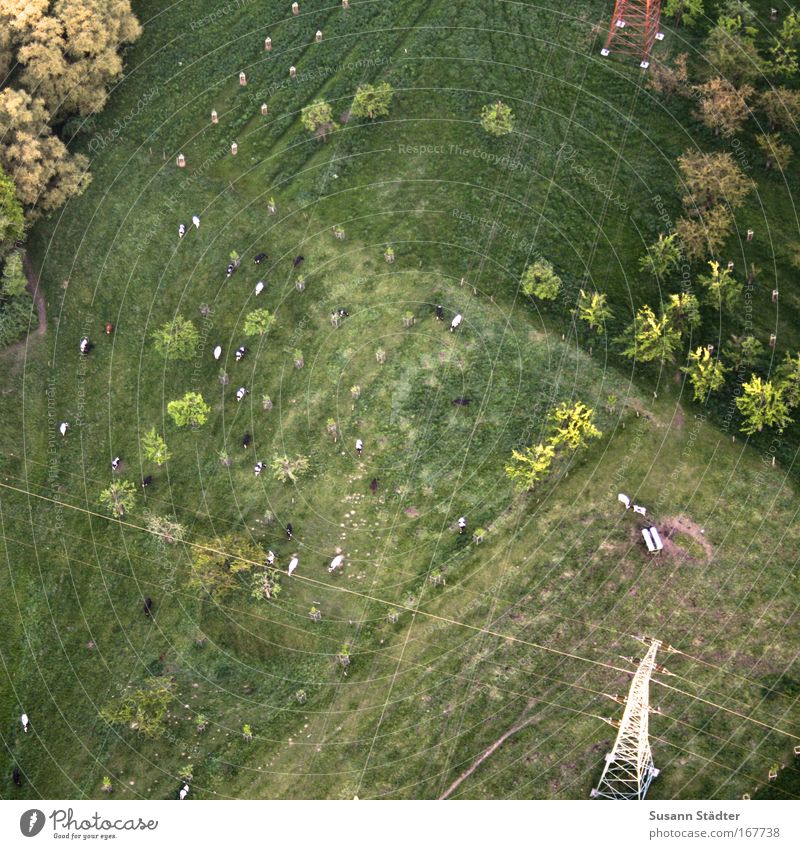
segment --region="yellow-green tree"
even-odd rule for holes
[[[181,315],[177,315],[173,320],[167,322],[152,334],[157,352],[169,360],[190,360],[196,352],[199,341],[199,334],[193,322],[185,318]]]
[[[333,128],[333,117],[331,105],[322,99],[318,99],[302,109],[301,118],[303,126],[311,132],[315,133],[317,137],[324,141]]]
[[[555,449],[553,445],[540,443],[526,448],[521,451],[514,449],[510,460],[504,467],[505,473],[511,480],[517,490],[521,492],[530,491],[538,481],[548,474],[552,465],[555,455]]]
[[[689,354],[687,365],[680,369],[688,376],[692,386],[695,400],[702,401],[706,399],[710,393],[718,390],[724,385],[726,372],[729,371],[718,358],[713,358],[710,350],[706,347],[698,347]]]
[[[167,412],[177,426],[182,427],[186,426],[199,427],[205,423],[211,408],[204,400],[202,394],[195,392],[186,392],[183,398],[170,401],[167,406]]]
[[[189,585],[194,588],[204,590],[214,598],[218,598],[235,589],[244,587],[239,580],[239,576],[248,574],[263,564],[266,554],[260,546],[248,539],[234,534],[230,534],[200,542],[194,549],[190,569]]]
[[[722,307],[732,312],[738,305],[743,287],[741,283],[735,278],[731,269],[721,266],[720,262],[712,260],[708,262],[709,273],[698,276],[698,282],[705,290],[707,294],[706,300],[714,308]]]
[[[742,383],[742,393],[735,401],[737,409],[744,419],[740,430],[749,435],[762,431],[765,426],[774,427],[781,433],[785,427],[792,422],[782,386],[752,374],[750,381]]]
[[[147,738],[158,738],[166,731],[169,707],[174,697],[175,684],[168,676],[153,677],[147,684],[113,700],[100,711],[101,718],[109,724],[118,724],[130,729]]]
[[[113,481],[108,488],[102,491],[99,497],[99,503],[103,506],[115,517],[120,518],[124,517],[128,511],[132,509],[135,504],[135,498],[136,488],[132,482],[125,480]]]
[[[353,117],[374,119],[378,117],[383,117],[389,114],[389,109],[394,92],[392,86],[387,82],[380,82],[374,85],[366,83],[359,86],[356,91],[350,112]]]
[[[578,401],[571,404],[564,402],[558,405],[551,413],[550,418],[552,429],[552,433],[548,441],[551,446],[557,449],[562,445],[573,451],[585,446],[589,440],[602,437],[602,432],[594,425],[594,411],[582,402]]]
[[[728,79],[714,78],[703,84],[694,86],[693,90],[698,102],[698,116],[703,123],[717,135],[728,138],[741,130],[750,113],[747,101],[754,93],[754,88],[748,84],[744,84],[737,88]]]
[[[510,107],[499,100],[494,103],[488,104],[483,107],[481,114],[481,124],[484,130],[491,135],[499,137],[509,134],[513,131],[514,121],[514,116]]]
[[[0,166],[0,259],[13,249],[16,242],[21,239],[24,233],[24,215],[22,207],[17,197],[15,183]]]
[[[164,439],[160,436],[154,425],[150,430],[143,435],[141,443],[142,448],[142,452],[147,459],[155,463],[160,467],[164,465],[170,458],[171,454]]]
[[[594,329],[597,333],[601,333],[605,327],[606,323],[613,317],[613,313],[608,304],[608,299],[605,293],[594,292],[590,294],[581,289],[578,304],[578,315],[581,320],[587,323],[590,329]]]
[[[561,287],[562,281],[555,271],[552,264],[546,260],[542,259],[536,261],[527,267],[521,279],[521,288],[523,293],[528,296],[534,296],[543,300],[553,300],[557,297]]]
[[[668,314],[662,313],[661,317],[657,317],[650,306],[644,305],[637,312],[633,321],[619,339],[625,346],[622,355],[643,362],[651,362],[657,360],[672,360],[681,343],[681,333]]]
[[[794,155],[794,150],[790,145],[784,142],[779,133],[772,133],[768,134],[760,134],[755,138],[758,145],[765,157],[765,168],[769,170],[776,166],[780,171],[785,171]]]

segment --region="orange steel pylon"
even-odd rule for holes
[[[646,69],[649,65],[650,54],[656,40],[662,40],[664,35],[660,31],[660,0],[616,0],[614,12],[605,45],[601,52],[605,56],[616,54],[633,56],[638,59],[642,68]]]

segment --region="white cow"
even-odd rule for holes
[[[359,456],[362,454],[363,448],[363,443],[362,439],[358,438],[356,441],[355,446],[357,452]]]
[[[645,507],[634,504],[633,507],[633,511],[638,514],[645,516],[647,512],[647,510]]]
[[[271,550],[269,550],[266,557],[266,562],[268,566],[274,566],[276,558],[275,553]]]
[[[626,509],[630,509],[631,505],[631,501],[629,497],[622,493],[618,493],[618,501],[624,505]]]
[[[466,527],[467,522],[466,517],[462,516],[463,517],[460,517],[458,521],[459,533],[463,533]]]
[[[344,554],[337,554],[332,560],[328,568],[328,572],[331,573],[337,569],[341,567],[344,561]]]
[[[68,422],[64,421],[59,426],[59,430],[62,436],[66,436],[66,434],[70,426]]]
[[[213,353],[213,355],[215,360],[219,360],[221,356],[222,352],[222,348],[219,344],[214,348]]]
[[[293,555],[290,561],[288,566],[287,573],[291,576],[296,569],[299,564],[299,560],[297,555]]]
[[[244,387],[240,387],[236,393],[236,399],[238,403],[248,394],[248,390]]]
[[[255,287],[255,294],[256,296],[260,294],[263,290],[265,285],[263,281],[258,281],[258,282]]]
[[[179,796],[180,800],[184,800],[189,793],[190,789],[188,783],[185,783],[179,792]]]
[[[28,715],[24,711],[21,715],[20,719],[24,732],[28,733],[30,725]]]
[[[185,234],[186,230],[185,225],[181,223],[178,228],[179,238],[183,238]]]
[[[459,327],[463,320],[463,316],[461,314],[457,314],[453,319],[450,327],[450,331],[453,332]]]
[[[196,215],[195,214],[192,218],[192,222],[195,227],[199,229],[200,223],[200,218]]]

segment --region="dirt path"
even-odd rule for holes
[[[447,789],[444,793],[440,795],[439,800],[447,799],[458,787],[467,778],[511,736],[521,730],[533,721],[534,717],[529,717],[514,725],[492,744],[473,762],[471,766],[460,775]]]
[[[47,320],[45,299],[39,284],[39,278],[32,265],[26,253],[23,257],[23,267],[28,281],[26,288],[31,294],[37,309],[38,321],[37,335],[42,336],[47,332]]]

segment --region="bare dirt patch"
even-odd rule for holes
[[[714,552],[713,547],[706,538],[702,528],[695,522],[688,517],[680,515],[675,517],[669,517],[659,524],[659,532],[664,543],[664,551],[668,556],[691,561],[709,563],[713,557]],[[687,541],[681,540],[682,536],[690,539],[695,544],[687,546]]]

